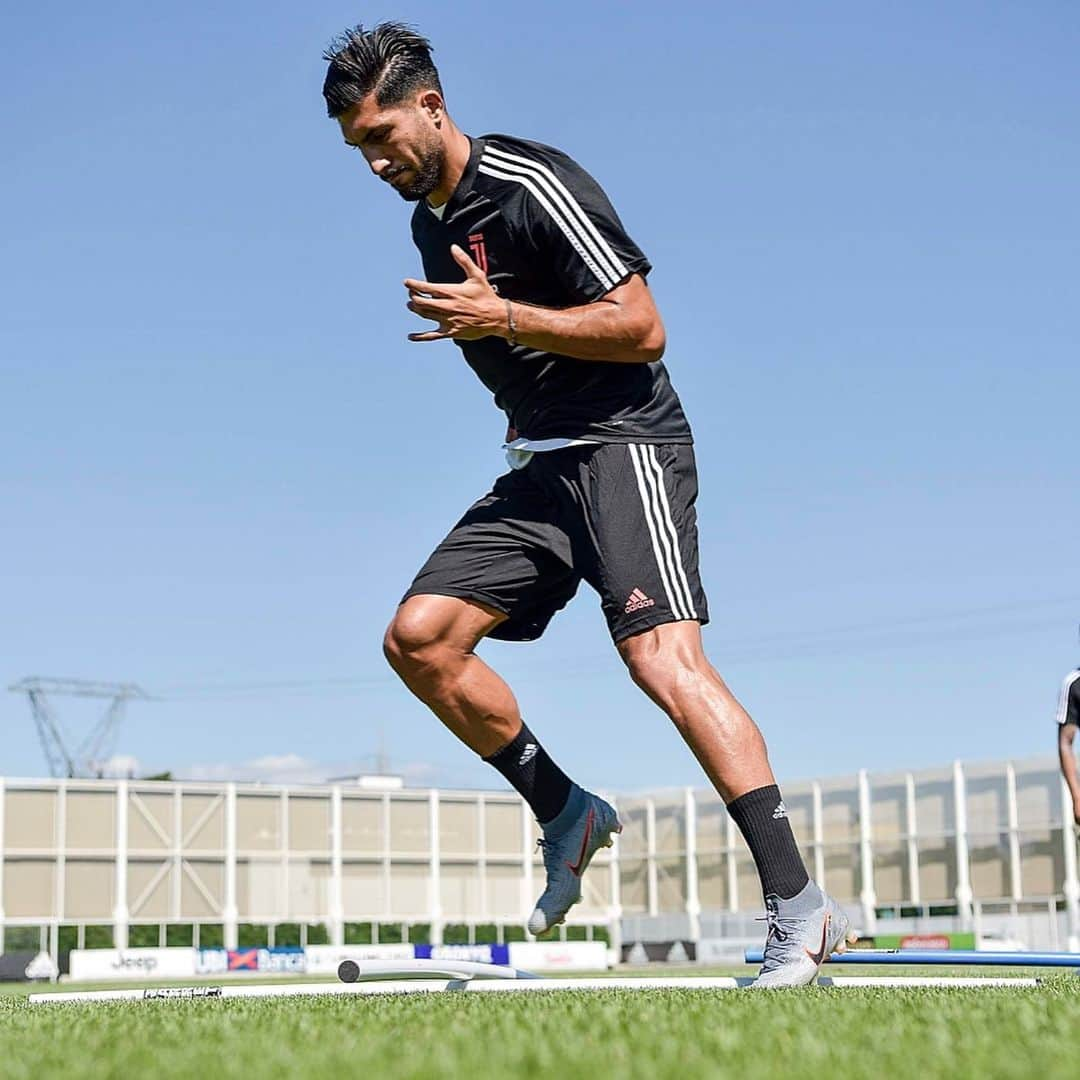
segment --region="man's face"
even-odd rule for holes
[[[337,118],[346,144],[360,150],[374,174],[387,183],[406,201],[417,201],[428,196],[438,187],[444,167],[445,152],[440,129],[444,114],[439,94],[425,91],[415,99],[388,106],[379,106],[372,93]]]

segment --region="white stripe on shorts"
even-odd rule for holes
[[[670,506],[663,479],[663,470],[658,461],[655,444],[646,444],[645,450],[656,479],[656,487],[659,497],[663,520],[666,524],[670,536],[674,562],[677,575],[676,588],[681,584],[683,592],[682,594],[689,612],[689,618],[697,618],[697,613],[693,603],[692,595],[681,557],[678,534],[671,515]]]
[[[662,584],[667,596],[668,605],[678,619],[693,619],[697,618],[678,547],[678,541],[663,484],[663,473],[651,445],[627,444],[636,477],[643,510]]]

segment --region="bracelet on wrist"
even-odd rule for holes
[[[504,298],[506,307],[508,334],[507,340],[511,346],[517,346],[517,327],[514,318],[512,306],[511,302],[508,298]]]

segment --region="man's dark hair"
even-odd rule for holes
[[[325,51],[322,58],[330,62],[323,89],[329,117],[336,118],[374,91],[379,107],[397,104],[418,90],[435,90],[442,93],[438,72],[431,60],[432,47],[429,41],[406,24],[385,21],[368,31],[358,24],[337,37]]]

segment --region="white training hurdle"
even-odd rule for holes
[[[512,968],[461,961],[405,960],[395,963],[344,960],[339,969],[339,983],[303,983],[247,986],[198,986],[145,988],[32,994],[27,998],[30,1005],[111,1002],[180,1001],[246,998],[349,996],[373,996],[453,992],[492,993],[677,990],[738,990],[747,988],[754,980],[748,977],[573,978],[569,977],[544,978]],[[932,988],[1010,988],[1039,986],[1037,978],[917,977],[822,977],[817,984],[830,989],[927,987]]]

